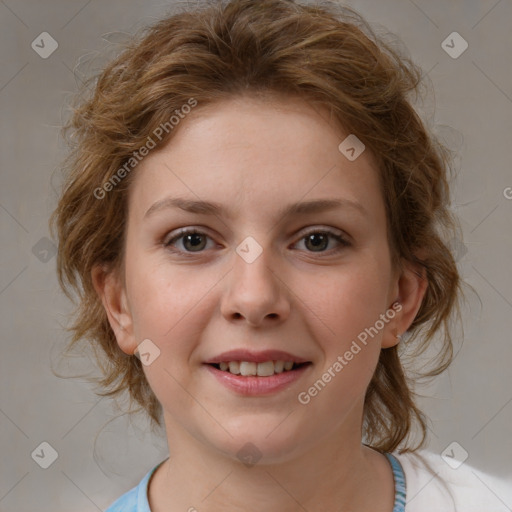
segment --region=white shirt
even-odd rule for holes
[[[392,453],[400,462],[404,471],[406,483],[406,512],[512,512],[512,477],[500,478],[480,471],[464,462],[457,469],[453,468],[438,454],[422,450],[416,452],[400,454],[396,451]],[[456,461],[452,461],[452,465],[457,466]],[[431,470],[426,466],[430,464]]]

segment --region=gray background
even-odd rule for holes
[[[113,32],[130,33],[165,14],[171,4],[157,1],[85,0],[0,0],[0,53],[1,165],[0,218],[2,241],[0,296],[2,321],[0,371],[2,382],[0,390],[0,512],[103,511],[114,499],[137,483],[147,471],[167,456],[166,440],[150,434],[144,417],[129,422],[107,398],[100,399],[85,380],[56,378],[51,371],[52,366],[64,374],[93,369],[78,357],[55,365],[67,337],[62,327],[72,307],[60,292],[55,275],[55,257],[48,236],[47,220],[55,204],[56,171],[65,151],[58,132],[66,115],[66,106],[82,75],[75,68],[79,59],[123,38],[120,34],[102,37]],[[418,108],[438,135],[457,152],[455,161],[460,171],[454,191],[453,208],[460,217],[465,241],[455,240],[461,274],[478,292],[483,306],[472,295],[464,312],[465,341],[451,369],[421,390],[420,404],[430,418],[430,450],[440,453],[455,440],[469,453],[467,463],[491,474],[512,477],[511,402],[512,252],[511,224],[512,206],[511,138],[512,128],[511,38],[512,0],[423,1],[419,0],[359,0],[350,3],[372,23],[380,24],[399,36],[416,62],[428,73],[433,89],[429,100]],[[33,40],[45,30],[58,42],[58,49],[45,60],[30,47]],[[42,469],[30,456],[44,440],[58,452],[58,459],[47,469]],[[455,30],[470,44],[467,50],[455,60],[440,45]]]

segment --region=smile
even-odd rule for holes
[[[247,376],[267,377],[284,372],[295,370],[299,367],[311,363],[295,363],[292,361],[284,361],[280,360],[274,361],[270,360],[268,361],[259,363],[246,361],[236,361],[222,362],[211,365],[220,370],[236,375]]]
[[[276,361],[268,361],[260,363],[241,361],[231,361],[222,363],[213,363],[204,364],[203,367],[224,387],[237,394],[247,396],[261,396],[274,394],[289,387],[301,379],[313,366],[312,362],[299,363]],[[232,373],[230,367],[236,370],[238,365],[238,373]],[[287,370],[284,366],[286,362],[289,369]],[[263,375],[258,374],[258,371],[267,374]],[[221,364],[223,365],[224,370],[220,369]],[[277,371],[282,367],[282,371]]]

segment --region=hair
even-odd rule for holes
[[[452,316],[459,313],[460,276],[447,240],[456,232],[457,220],[450,211],[449,184],[450,152],[424,125],[408,98],[418,91],[423,77],[419,67],[376,33],[355,10],[327,3],[314,5],[282,0],[235,0],[228,2],[219,1],[176,12],[150,26],[126,45],[121,53],[96,76],[89,79],[62,133],[71,133],[69,154],[62,166],[64,181],[58,205],[50,220],[50,228],[58,237],[57,272],[61,287],[69,298],[77,302],[68,350],[81,341],[94,353],[103,376],[93,379],[100,387],[97,395],[120,396],[127,392],[130,400],[148,413],[153,425],[162,425],[161,406],[146,380],[140,360],[121,351],[101,301],[94,288],[90,271],[99,264],[114,272],[123,268],[128,193],[136,171],[133,158],[151,137],[158,147],[163,146],[176,131],[167,129],[159,141],[152,135],[185,105],[197,101],[199,107],[240,96],[297,97],[311,105],[324,107],[346,132],[356,135],[375,156],[386,210],[390,252],[394,269],[402,269],[405,261],[420,264],[429,283],[420,308],[407,333],[407,348],[416,343],[415,355],[423,353],[439,334],[440,345],[430,367],[420,375],[431,378],[445,370],[453,359]],[[394,451],[402,442],[401,453],[423,447],[426,436],[426,418],[415,403],[414,381],[406,376],[398,345],[381,350],[378,364],[365,395],[363,429],[367,445],[382,452]],[[414,448],[409,438],[416,423],[421,440]],[[118,173],[129,164],[135,171]]]

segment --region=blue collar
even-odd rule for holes
[[[389,453],[383,453],[388,459],[391,465],[393,472],[395,488],[395,498],[394,503],[393,512],[405,512],[406,494],[406,484],[404,472],[402,467],[400,463],[396,457]]]

